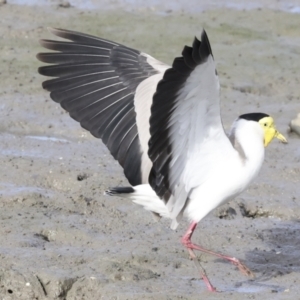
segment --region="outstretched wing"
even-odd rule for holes
[[[187,202],[192,189],[200,185],[208,178],[209,174],[214,168],[219,158],[223,159],[226,152],[230,153],[234,152],[231,144],[224,131],[221,120],[219,102],[219,84],[212,53],[208,38],[204,30],[199,41],[196,37],[192,47],[184,47],[181,57],[175,58],[172,68],[167,70],[158,85],[157,90],[153,98],[153,103],[151,111],[150,126],[149,156],[153,164],[149,179],[150,184],[160,198],[164,199],[171,213],[171,217],[175,219],[183,210]]]
[[[57,78],[43,82],[43,88],[49,91],[52,99],[57,102],[77,121],[94,136],[101,139],[123,168],[126,177],[132,185],[142,184],[142,174],[141,169],[142,159],[150,159],[143,154],[149,149],[143,149],[139,137],[136,119],[135,101],[134,97],[138,86],[146,79],[152,76],[163,72],[169,67],[144,53],[113,42],[89,35],[61,29],[50,29],[51,33],[71,41],[40,40],[41,45],[48,49],[58,51],[50,53],[41,53],[36,56],[41,61],[55,65],[40,67],[38,71],[43,75]]]

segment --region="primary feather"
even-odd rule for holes
[[[148,151],[142,148],[138,134],[134,96],[137,88],[144,80],[156,74],[162,73],[166,69],[166,65],[157,61],[150,56],[141,52],[110,41],[85,34],[61,29],[49,29],[53,34],[72,41],[69,42],[42,40],[41,45],[48,49],[59,51],[55,53],[41,53],[36,57],[43,62],[55,64],[51,66],[44,66],[39,68],[39,74],[57,78],[43,82],[43,87],[49,91],[52,99],[60,104],[63,108],[69,112],[71,117],[80,122],[81,126],[89,131],[97,138],[101,138],[110,151],[114,158],[118,160],[121,165],[130,184],[137,185],[142,183],[141,168],[142,154]]]

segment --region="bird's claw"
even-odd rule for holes
[[[255,276],[253,272],[244,264],[239,260],[235,258],[234,258],[230,261],[236,266],[237,266],[240,271],[240,272],[249,277],[254,278]]]

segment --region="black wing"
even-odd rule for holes
[[[55,65],[39,67],[39,74],[56,78],[43,82],[43,88],[51,92],[50,97],[57,102],[77,121],[94,136],[101,139],[123,168],[125,174],[131,185],[141,184],[141,156],[142,152],[136,124],[136,114],[134,108],[134,97],[137,86],[148,77],[158,73],[147,61],[147,57],[141,52],[113,42],[89,35],[61,29],[50,29],[51,32],[57,36],[70,40],[72,42],[47,40],[41,40],[41,45],[45,48],[59,52],[47,53],[38,53],[37,58],[41,61]]]
[[[149,143],[148,155],[153,163],[149,178],[149,183],[158,196],[166,202],[170,199],[171,195],[174,195],[175,186],[178,182],[184,167],[182,165],[186,160],[186,152],[184,151],[177,157],[173,157],[174,151],[171,137],[174,133],[171,117],[181,101],[186,101],[181,94],[181,90],[185,87],[188,78],[198,65],[203,64],[212,53],[208,38],[204,30],[201,36],[201,42],[195,37],[192,47],[185,46],[182,52],[182,56],[175,58],[171,69],[166,70],[163,78],[159,83],[153,98],[153,104],[151,109],[150,128],[151,137]],[[170,168],[177,169],[176,175],[170,180]],[[182,208],[187,198],[183,197],[183,201],[179,206]],[[190,118],[187,111],[184,118]],[[187,142],[183,140],[183,145]],[[184,149],[184,145],[181,147]]]

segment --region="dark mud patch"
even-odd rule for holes
[[[256,279],[261,280],[267,280],[271,278],[279,276],[279,277],[293,272],[298,273],[300,272],[300,237],[299,233],[300,227],[300,221],[296,222],[278,222],[278,224],[271,229],[263,230],[261,232],[258,236],[265,244],[269,246],[270,250],[261,250],[256,247],[253,251],[247,252],[246,256],[247,260],[251,261],[255,271],[262,274]]]

